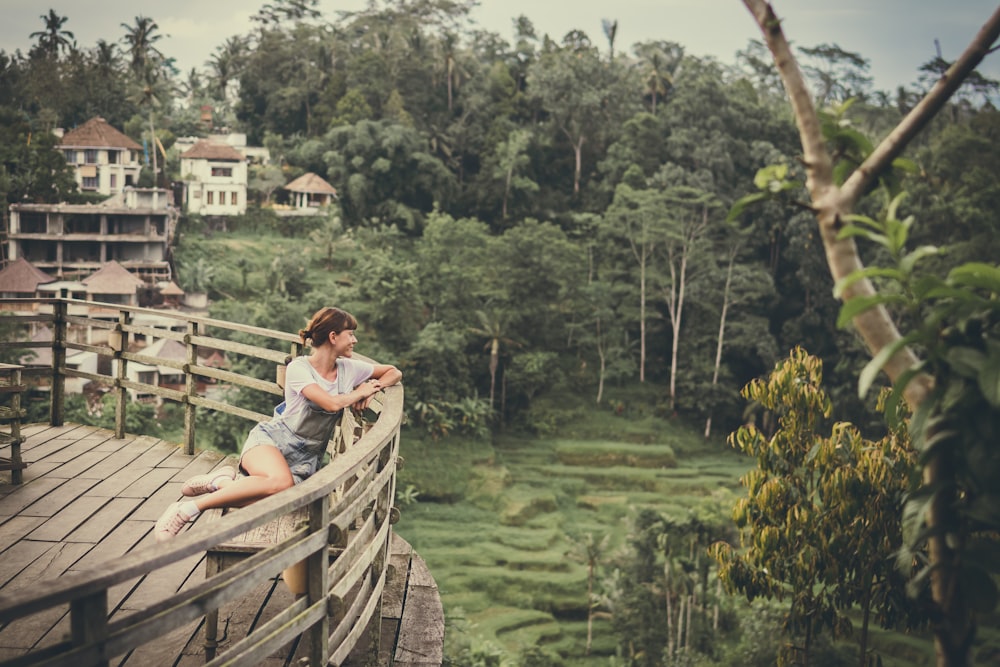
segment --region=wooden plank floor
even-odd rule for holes
[[[37,424],[22,427],[22,455],[27,464],[22,485],[11,485],[9,472],[0,473],[0,592],[14,592],[65,574],[96,568],[153,541],[152,527],[165,506],[179,498],[183,480],[225,464],[222,455],[206,452],[189,457],[176,445],[143,435],[116,439],[110,430],[70,424],[60,427]],[[441,665],[445,621],[437,588],[425,564],[403,539],[394,534],[390,569],[383,601],[379,663],[410,667]],[[199,555],[110,589],[111,619],[122,618],[205,579],[204,557]],[[295,599],[277,577],[219,611],[219,653],[283,610]],[[132,667],[191,666],[205,663],[201,620],[180,629],[113,661],[111,665]],[[55,643],[70,633],[68,610],[59,607],[0,627],[0,662]],[[270,667],[295,663],[294,644],[279,650],[261,664]],[[361,646],[345,665],[362,664],[375,647]]]
[[[154,541],[151,532],[156,519],[168,504],[179,498],[183,480],[223,465],[223,456],[205,451],[193,456],[185,455],[177,445],[145,436],[130,436],[117,440],[109,430],[71,424],[59,427],[37,424],[23,427],[22,458],[28,463],[22,485],[12,486],[9,473],[0,473],[0,591],[13,592],[61,575],[97,567]],[[132,613],[204,579],[204,557],[194,557],[109,590],[112,619]],[[221,610],[219,624],[220,652],[286,607],[294,599],[280,580],[271,580],[253,593]],[[67,610],[58,608],[10,623],[0,629],[0,661],[58,642],[70,631]],[[204,656],[201,622],[194,623],[114,661],[113,665],[161,666],[203,664]],[[291,649],[276,653],[265,665],[288,665]]]

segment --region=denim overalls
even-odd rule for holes
[[[277,447],[284,457],[297,484],[315,473],[318,468],[342,411],[331,412],[324,410],[317,404],[307,399],[306,406],[298,413],[289,418],[284,418],[285,400],[276,407],[271,421],[260,423],[251,429],[243,448],[243,453],[256,446],[272,444]],[[341,380],[338,374],[338,389]]]

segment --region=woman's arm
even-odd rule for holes
[[[397,384],[402,379],[402,373],[395,366],[387,364],[375,364],[371,377],[377,379],[381,387],[383,388]]]
[[[382,389],[379,379],[373,377],[357,386],[353,391],[343,394],[329,394],[318,384],[312,383],[305,386],[300,393],[327,411],[332,412],[338,411],[355,404],[364,401]]]

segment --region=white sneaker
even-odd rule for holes
[[[157,542],[163,542],[168,541],[177,535],[192,518],[187,515],[181,509],[182,502],[177,502],[170,505],[157,521],[154,528],[154,536]]]
[[[205,474],[197,475],[188,479],[184,484],[182,488],[182,495],[190,497],[197,496],[212,492],[218,489],[217,481],[221,479],[227,479],[231,480],[235,478],[237,473],[236,469],[230,466],[226,466]]]

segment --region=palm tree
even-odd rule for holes
[[[227,101],[227,91],[229,82],[238,78],[243,68],[247,52],[247,39],[237,36],[226,38],[224,43],[217,47],[208,64],[212,72],[212,77],[218,98],[222,101]]]
[[[484,349],[490,350],[490,359],[489,366],[491,378],[490,393],[490,405],[492,409],[494,404],[496,376],[499,365],[500,352],[501,344],[516,344],[513,340],[505,335],[507,323],[507,318],[494,312],[488,313],[477,309],[476,315],[480,322],[480,327],[469,328],[471,332],[488,339]]]
[[[148,112],[150,139],[150,148],[152,155],[153,178],[155,187],[158,181],[158,159],[157,155],[158,145],[154,122],[154,112],[161,104],[160,92],[158,88],[160,70],[151,66],[147,66],[141,75],[137,74],[137,83],[129,100],[141,107],[145,107]]]
[[[602,28],[607,40],[609,44],[609,61],[614,61],[614,46],[616,39],[618,28],[618,20],[602,19]]]
[[[45,29],[31,33],[29,37],[33,39],[38,39],[38,48],[49,57],[57,57],[59,50],[68,51],[73,49],[75,37],[73,33],[63,29],[63,25],[68,21],[68,17],[60,17],[54,10],[50,9],[48,14],[39,16],[45,24]]]
[[[115,44],[99,39],[94,50],[95,60],[99,72],[110,75],[117,67],[118,61],[117,48]]]
[[[651,111],[655,116],[658,102],[665,98],[673,87],[674,78],[679,68],[684,55],[683,47],[671,42],[653,41],[636,45],[634,51],[640,62],[645,90],[645,94],[651,98]]]
[[[162,61],[165,56],[153,45],[164,36],[157,33],[159,26],[153,19],[142,16],[135,16],[133,25],[121,22],[121,26],[127,31],[123,40],[127,46],[127,51],[131,58],[130,66],[133,72],[137,75],[144,73],[149,65],[153,64],[154,58]]]

